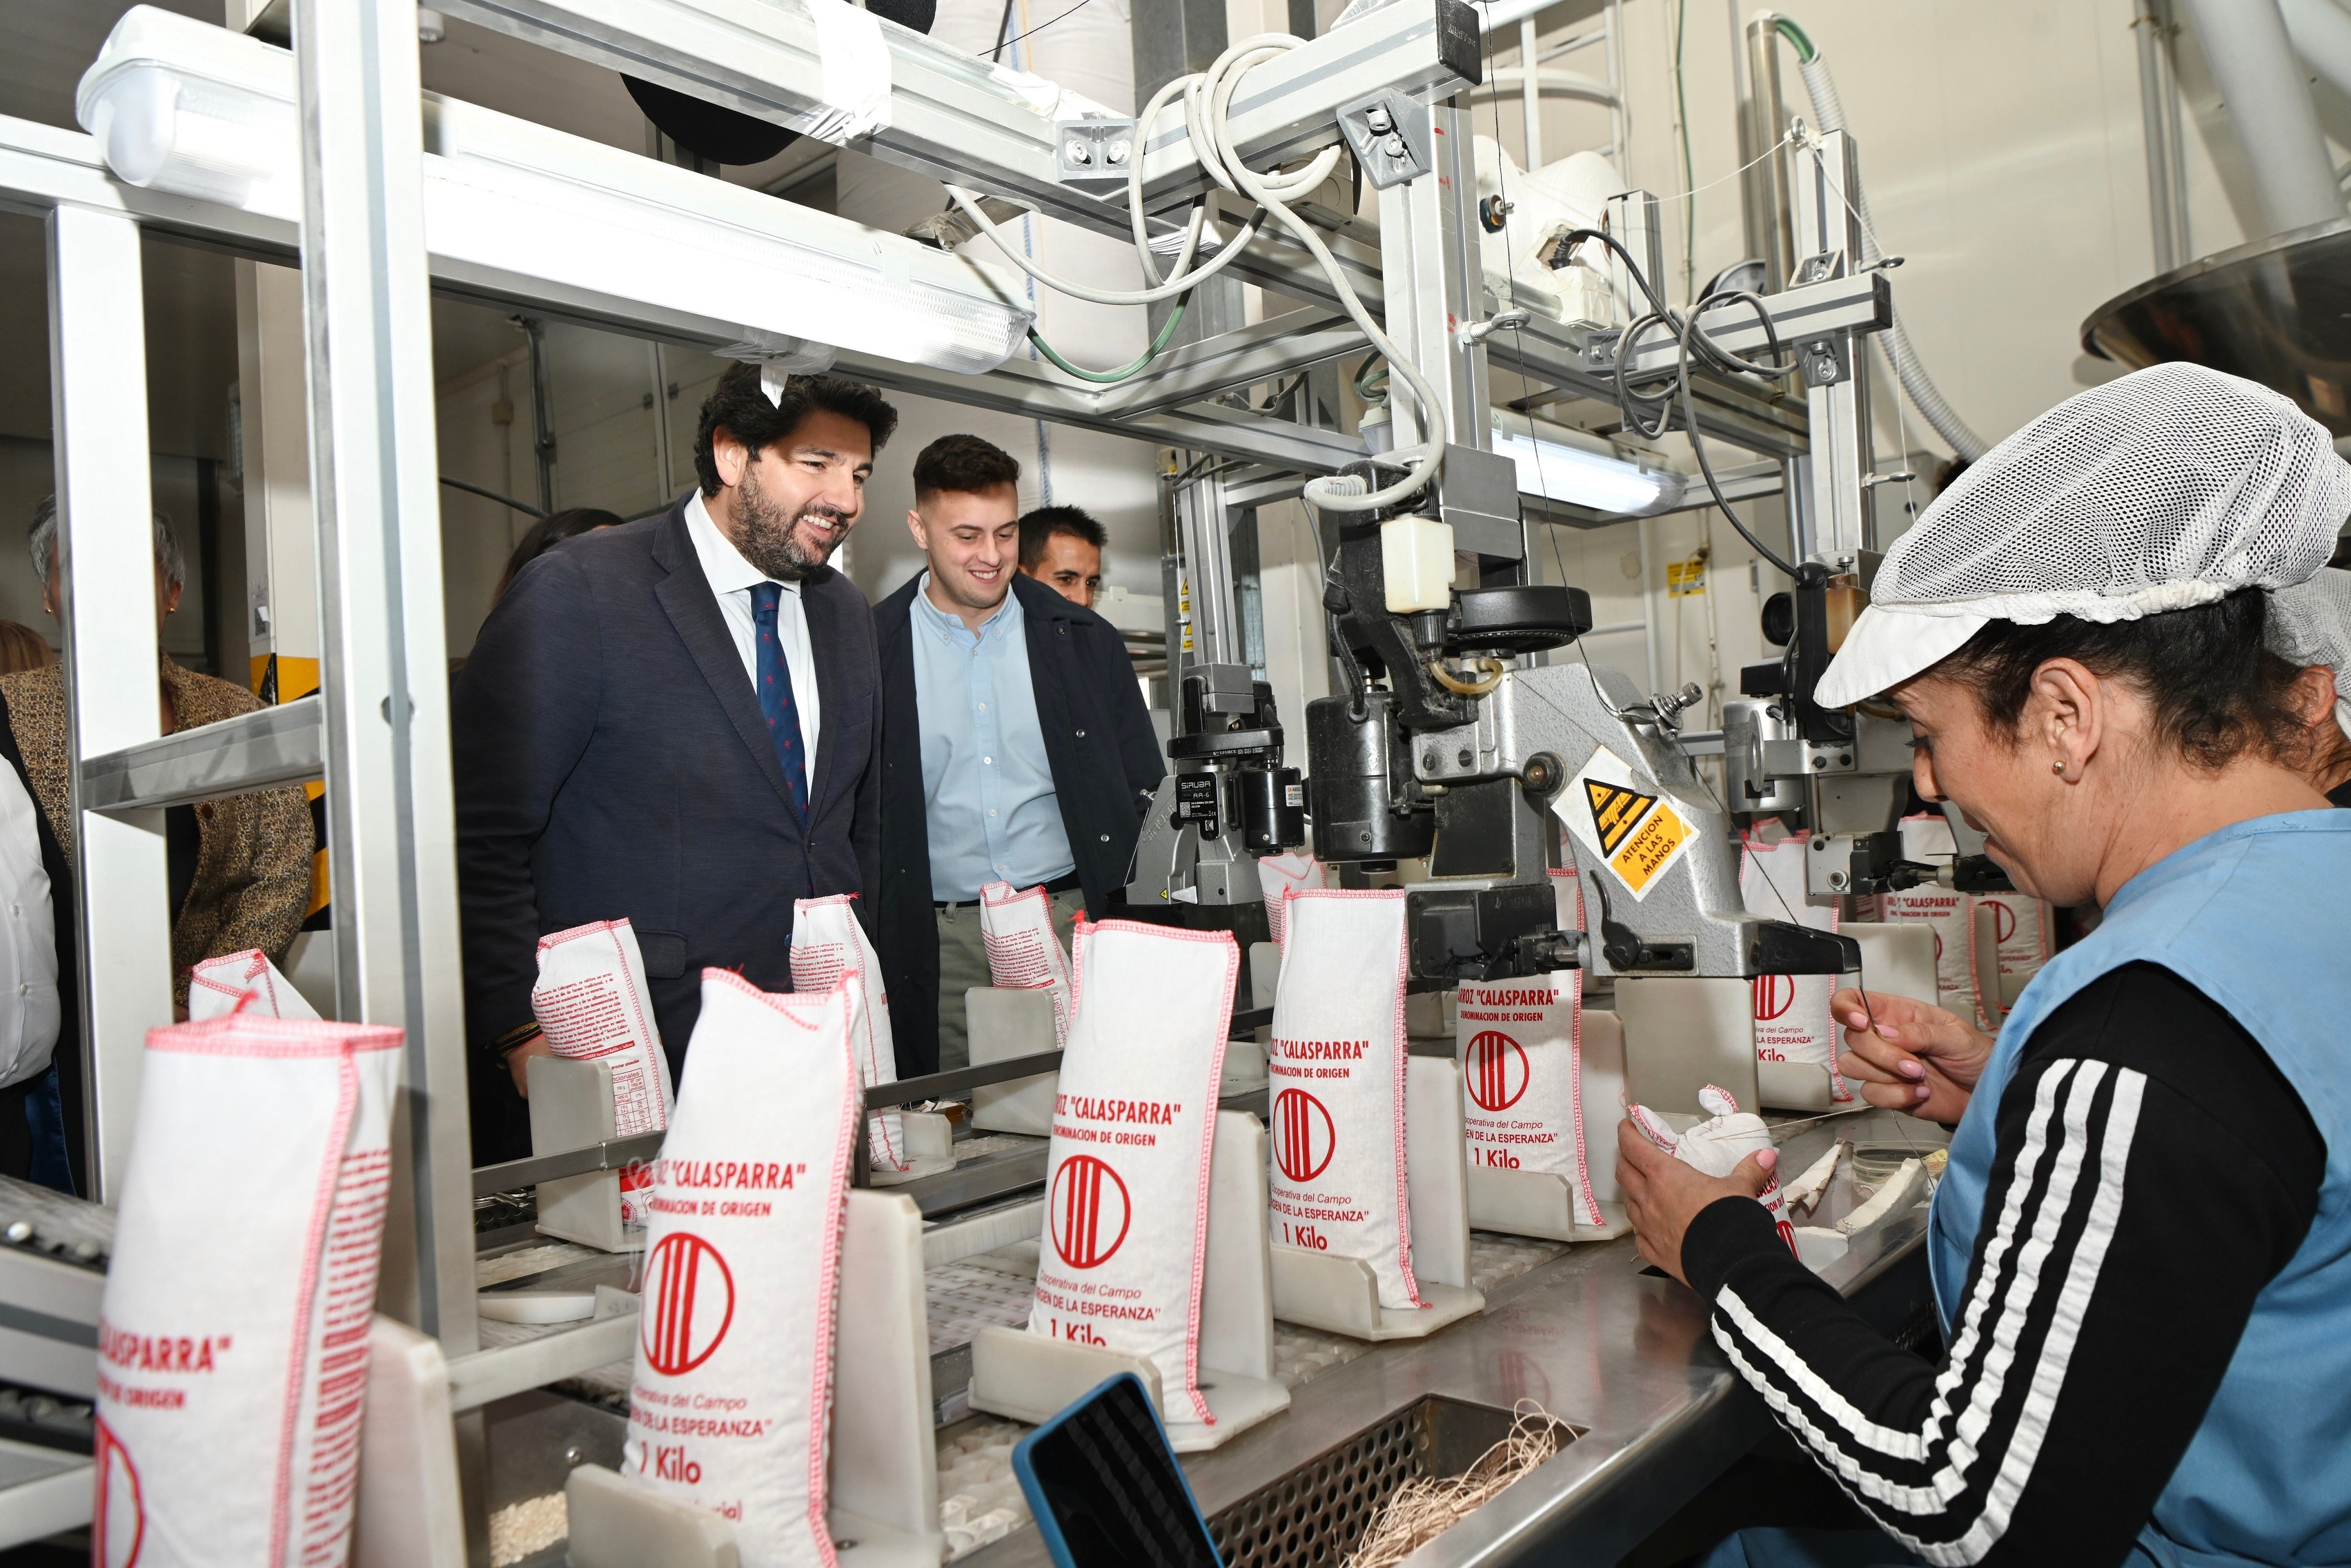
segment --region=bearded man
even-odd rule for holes
[[[827,563],[858,521],[874,457],[895,426],[897,413],[873,389],[830,376],[793,377],[771,392],[754,366],[726,371],[701,412],[695,452],[699,489],[658,516],[571,538],[526,566],[487,619],[455,685],[453,742],[468,1037],[474,1047],[476,1162],[528,1153],[521,1100],[528,1057],[546,1051],[530,1007],[538,938],[595,921],[632,921],[673,1075],[682,1072],[705,966],[735,969],[765,990],[786,991],[795,900],[855,893],[869,921],[879,877],[881,695],[871,610],[861,591]]]

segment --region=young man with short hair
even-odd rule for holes
[[[1020,570],[1029,577],[1042,582],[1071,601],[1091,609],[1101,588],[1107,529],[1082,508],[1072,506],[1056,506],[1037,508],[1020,517]]]
[[[856,892],[870,910],[879,876],[881,706],[870,609],[861,591],[827,563],[859,519],[874,456],[894,428],[897,414],[875,390],[833,376],[793,377],[771,398],[754,365],[726,369],[702,410],[695,450],[698,488],[658,516],[569,538],[524,566],[488,617],[454,687],[453,743],[468,1033],[482,1059],[475,1091],[504,1104],[510,1149],[528,1056],[545,1050],[530,1006],[539,936],[622,916],[633,924],[664,1045],[674,1071],[682,1072],[705,966],[734,969],[766,991],[789,990],[789,941],[797,899]]]
[[[883,883],[878,936],[902,1077],[968,1065],[964,992],[990,984],[977,903],[988,883],[1047,888],[1062,939],[1080,911],[1105,919],[1123,891],[1142,820],[1165,768],[1119,632],[1100,617],[1017,570],[1022,555],[1017,460],[977,436],[954,434],[934,443],[915,459],[910,528],[927,567],[874,608],[883,693]]]

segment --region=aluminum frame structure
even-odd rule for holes
[[[496,1352],[478,1349],[470,1162],[428,299],[434,292],[705,350],[729,345],[727,323],[537,277],[525,256],[497,265],[434,252],[423,214],[436,164],[421,131],[415,0],[294,0],[303,182],[301,221],[131,186],[111,176],[93,138],[0,116],[0,206],[47,224],[53,392],[80,882],[92,1160],[101,1200],[120,1191],[146,1030],[172,1019],[162,808],[313,777],[327,781],[339,1017],[402,1026],[409,1036],[381,1306],[442,1341],[465,1408],[614,1359],[617,1331],[607,1322]],[[324,668],[320,695],[183,735],[159,736],[148,564],[143,318],[136,308],[144,235],[302,267]],[[1394,332],[1441,389],[1457,447],[1490,447],[1488,355],[1570,396],[1613,397],[1614,335],[1537,321],[1508,333],[1472,333],[1488,310],[1468,205],[1466,123],[1447,103],[1477,81],[1478,27],[1464,0],[1404,0],[1252,71],[1232,108],[1238,141],[1258,161],[1307,154],[1336,140],[1339,107],[1384,88],[1429,104],[1448,146],[1439,167],[1381,193],[1382,227],[1314,213],[1367,308],[1395,308]],[[1219,399],[1362,351],[1366,344],[1295,242],[1269,231],[1231,270],[1305,306],[1177,349],[1130,382],[1098,389],[1025,361],[970,376],[844,352],[839,370],[896,389],[1242,461],[1249,470],[1189,498],[1187,556],[1217,555],[1228,507],[1266,499],[1363,455],[1354,439]],[[758,0],[444,0],[442,9],[551,47],[789,123],[823,104],[823,66],[805,15]],[[984,65],[883,22],[893,70],[891,123],[856,143],[870,152],[1105,232],[1125,233],[1124,196],[1082,193],[1054,172],[1055,126]],[[1711,376],[1698,393],[1706,431],[1779,460],[1805,455],[1810,426],[1800,401]],[[1785,338],[1848,336],[1883,323],[1884,280],[1838,277],[1770,301]],[[1153,210],[1179,209],[1207,189],[1196,160],[1173,120],[1144,153]],[[1719,324],[1733,348],[1755,329],[1735,312]],[[1228,630],[1199,651],[1228,658]]]

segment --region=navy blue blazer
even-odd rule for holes
[[[795,815],[758,699],[691,543],[682,501],[662,515],[573,538],[528,565],[492,612],[454,686],[453,754],[468,1035],[478,1051],[530,1018],[538,938],[586,923],[626,916],[634,925],[672,1071],[682,1071],[705,967],[734,968],[765,990],[789,990],[789,943],[796,898],[855,893],[870,911],[879,867],[881,695],[870,605],[839,571],[820,568],[801,586],[820,688],[821,727],[806,821]]]
[[[1164,758],[1121,633],[1101,616],[1018,571],[1009,580],[1023,610],[1032,687],[1052,779],[1090,918],[1100,921],[1123,909],[1123,893],[1144,815],[1166,770]],[[912,601],[922,580],[920,571],[872,610],[882,651],[884,700],[883,866],[876,948],[887,985],[898,1072],[903,1078],[938,1071],[938,957],[912,634]]]

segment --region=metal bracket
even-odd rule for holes
[[[1392,87],[1344,104],[1338,112],[1338,125],[1370,184],[1382,191],[1428,172],[1435,167],[1430,110]]]
[[[1850,379],[1853,372],[1852,340],[1849,335],[1841,334],[1835,337],[1813,340],[1798,345],[1800,367],[1808,385],[1817,387],[1829,385]]]
[[[1128,183],[1130,168],[1135,155],[1134,120],[1122,118],[1089,118],[1056,123],[1058,179],[1068,188],[1101,194],[1123,193]]]

